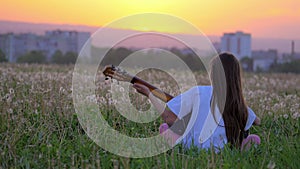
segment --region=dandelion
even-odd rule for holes
[[[297,111],[296,113],[293,113],[292,118],[294,119],[298,119],[300,116],[300,115]]]
[[[98,104],[99,103],[101,103],[102,104],[106,102],[105,98],[103,97],[97,97]]]
[[[59,94],[61,94],[65,93],[65,89],[62,87],[60,87],[59,92]]]
[[[86,99],[86,100],[90,102],[97,103],[96,95],[89,95],[91,96],[87,96]]]
[[[12,88],[10,88],[9,91],[10,94],[14,94],[14,89]]]
[[[295,112],[295,108],[291,107],[293,108],[290,108],[290,112]]]
[[[112,97],[111,94],[112,96],[111,91],[107,91],[109,92],[105,94],[106,99],[107,98],[111,98]]]
[[[124,93],[123,92],[125,91],[123,87],[121,87],[119,88],[120,92]]]
[[[8,104],[9,103],[12,101],[12,95],[10,94],[6,94],[5,98]]]
[[[8,113],[11,114],[13,113],[13,111],[10,107],[10,109],[8,109]]]

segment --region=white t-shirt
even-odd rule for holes
[[[181,94],[175,97],[167,103],[168,108],[174,113],[175,113],[180,120],[186,115],[192,112],[192,115],[186,131],[183,135],[182,143],[187,147],[189,147],[193,144],[198,147],[203,149],[207,149],[213,146],[217,150],[222,149],[227,142],[226,134],[225,131],[224,122],[218,110],[217,109],[216,114],[217,124],[210,111],[210,102],[212,95],[212,86],[196,86]],[[252,125],[256,117],[255,113],[248,107],[248,117],[245,129],[245,131],[249,129]]]

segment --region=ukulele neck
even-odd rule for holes
[[[169,94],[164,92],[151,84],[137,77],[133,77],[131,81],[129,82],[133,84],[136,83],[137,83],[147,86],[152,94],[156,97],[165,102],[167,102],[173,98],[174,98],[173,96]]]

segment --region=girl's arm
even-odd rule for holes
[[[146,96],[150,99],[151,102],[154,106],[159,112],[162,112],[161,117],[163,118],[164,122],[168,124],[170,126],[172,126],[175,121],[177,120],[177,116],[170,110],[163,105],[158,98],[157,98],[150,92],[149,88],[144,85],[136,83],[134,83],[133,86],[138,92]]]

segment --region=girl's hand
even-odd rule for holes
[[[144,85],[138,83],[134,83],[133,86],[133,88],[135,88],[137,92],[138,92],[148,97],[150,93],[150,92],[149,88]]]

